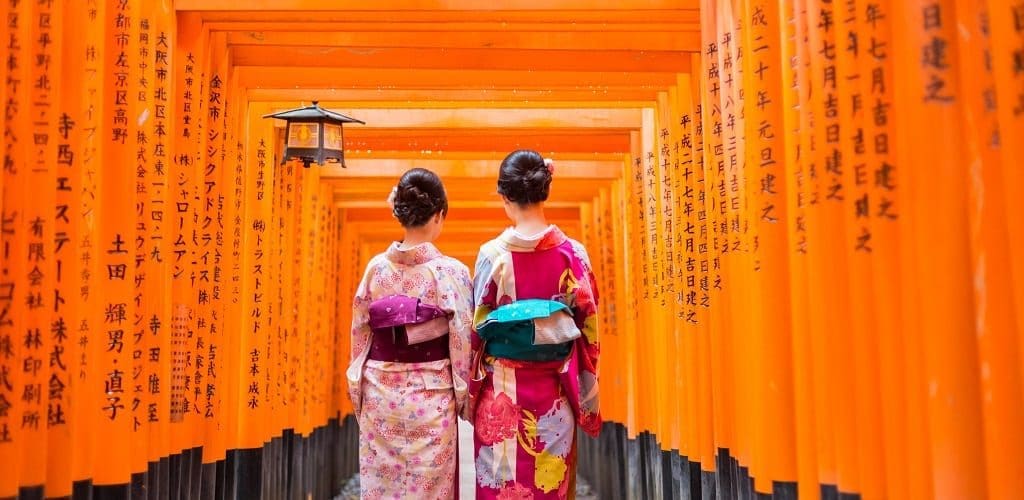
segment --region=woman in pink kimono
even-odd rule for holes
[[[595,437],[602,426],[598,410],[597,364],[598,359],[597,296],[589,260],[584,247],[545,220],[543,204],[548,196],[554,166],[535,152],[522,150],[511,153],[501,164],[498,185],[506,213],[515,225],[481,247],[474,276],[475,309],[473,342],[474,356],[470,385],[471,403],[470,411],[474,430],[477,499],[526,499],[569,498],[575,495],[576,425]]]
[[[447,211],[447,199],[441,180],[431,171],[416,168],[405,173],[392,193],[393,213],[404,229],[404,238],[370,260],[354,299],[353,312],[351,363],[347,371],[349,391],[360,429],[360,482],[362,499],[455,498],[457,494],[457,415],[465,410],[470,349],[472,294],[468,269],[462,263],[441,254],[432,243],[440,234]]]

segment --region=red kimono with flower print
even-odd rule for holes
[[[601,427],[597,380],[598,345],[597,296],[589,260],[583,246],[567,237],[555,225],[533,238],[524,237],[510,229],[482,247],[476,266],[474,324],[478,325],[499,306],[525,299],[554,300],[568,305],[582,336],[572,342],[570,353],[565,360],[533,361],[505,359],[481,353],[482,343],[475,330],[472,337],[474,353],[481,354],[480,372],[471,379],[469,413],[475,427],[476,476],[476,498],[567,498],[574,487],[576,459],[575,446],[577,424],[588,434],[596,435]]]

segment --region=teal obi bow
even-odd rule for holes
[[[499,307],[490,313],[477,329],[478,334],[486,343],[485,350],[487,354],[501,358],[531,361],[551,361],[564,359],[570,352],[572,341],[580,336],[581,332],[575,324],[568,306],[558,301],[535,299],[525,299]]]

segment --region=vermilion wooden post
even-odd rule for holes
[[[59,30],[62,70],[58,76],[61,88],[55,137],[57,174],[54,247],[56,288],[54,295],[54,318],[47,334],[52,336],[53,352],[61,362],[53,363],[48,393],[47,490],[55,495],[70,495],[72,481],[78,477],[75,467],[75,450],[84,446],[84,436],[78,431],[82,423],[76,420],[75,407],[80,405],[79,393],[79,350],[76,333],[82,320],[80,245],[83,232],[81,213],[83,186],[83,149],[86,91],[81,83],[87,62],[82,56],[86,51],[87,33],[94,24],[84,21],[80,23],[61,22]],[[85,2],[66,3],[57,6],[63,19],[88,19]]]
[[[849,416],[840,420],[845,429],[841,432],[853,438],[852,448],[846,451],[855,455],[857,484],[846,486],[870,497],[884,497],[884,461],[879,459],[883,454],[881,413],[878,377],[879,371],[877,325],[874,297],[877,280],[872,272],[873,260],[887,257],[878,254],[872,227],[872,203],[879,204],[879,197],[871,193],[870,152],[886,152],[889,146],[887,137],[876,138],[868,133],[866,125],[871,119],[870,88],[864,85],[874,75],[865,71],[864,60],[871,57],[872,47],[869,32],[862,30],[857,18],[859,13],[855,2],[832,6],[835,25],[835,64],[840,80],[837,90],[840,159],[834,159],[844,193],[841,205],[845,236],[844,250],[848,271],[849,301],[849,335],[837,339],[838,351],[843,358],[842,370],[848,373],[843,386],[853,390],[842,398],[848,402],[852,394],[855,409],[844,413]]]
[[[1024,253],[1024,229],[1019,221],[1024,211],[1024,180],[1018,166],[1024,154],[1024,145],[1014,138],[1024,135],[1024,74],[1021,70],[1021,45],[1024,41],[1024,6],[1012,0],[988,0],[988,20],[991,31],[991,65],[994,76],[1002,160],[1004,197],[1007,216],[1006,221],[1010,246],[1011,270],[1013,285],[1014,306],[1018,328],[1024,325]],[[1017,343],[1019,359],[1018,365],[1024,367],[1024,340],[1018,330]]]
[[[186,376],[190,381],[194,371],[194,362],[191,358],[196,336],[195,246],[197,242],[193,237],[196,230],[195,215],[200,178],[196,146],[203,133],[199,130],[202,72],[201,62],[203,35],[201,21],[197,15],[183,14],[177,18],[172,64],[173,72],[174,150],[169,174],[171,186],[169,204],[173,209],[169,214],[171,225],[169,261],[172,299],[170,328],[171,344],[170,358],[172,379],[166,385],[171,394],[170,405],[170,454],[175,455],[193,447],[194,419],[192,384],[186,385]]]
[[[156,344],[155,335],[147,331],[152,318],[159,309],[163,287],[149,288],[152,281],[162,284],[155,260],[151,255],[151,245],[163,243],[158,231],[154,239],[156,225],[152,218],[152,209],[162,209],[162,201],[157,198],[163,187],[152,185],[159,182],[150,145],[156,140],[156,123],[155,94],[151,85],[155,83],[154,54],[156,37],[154,13],[144,1],[133,22],[134,56],[130,85],[132,90],[129,99],[134,103],[136,111],[135,119],[136,131],[129,140],[132,157],[131,165],[136,201],[133,213],[135,234],[130,244],[135,253],[131,266],[135,271],[132,297],[136,310],[128,331],[131,339],[131,369],[128,376],[130,390],[131,448],[130,466],[133,479],[142,475],[143,481],[148,470],[151,437],[155,437],[148,413],[154,398],[147,386],[150,375],[160,375],[151,371],[153,364],[145,357]]]
[[[1024,460],[1016,450],[1024,438],[1020,426],[1013,424],[1024,419],[1017,343],[1020,329],[1014,314],[1012,271],[1012,262],[1006,223],[1008,217],[1000,149],[1006,141],[999,128],[995,75],[990,62],[996,48],[992,45],[989,6],[982,2],[956,1],[955,5],[958,22],[957,41],[959,60],[959,77],[963,98],[961,109],[966,136],[965,147],[965,168],[969,186],[967,201],[971,249],[971,273],[973,277],[974,317],[978,344],[982,422],[984,428],[985,478],[990,496],[994,498],[1008,498],[1024,488]]]
[[[148,448],[148,461],[154,465],[176,451],[171,451],[171,413],[173,330],[172,322],[174,241],[177,210],[173,200],[176,193],[175,158],[176,144],[176,110],[174,89],[175,11],[168,0],[162,0],[159,5],[147,5],[147,11],[152,16],[150,33],[152,76],[149,81],[153,126],[147,149],[150,162],[147,171],[148,206],[144,213],[149,229],[149,243],[146,247],[146,282],[144,295],[147,305],[143,319],[145,336],[149,337],[148,348],[142,353],[147,367],[143,388],[150,398],[143,415],[150,428]],[[166,485],[157,477],[149,477],[149,486],[162,494]]]
[[[8,59],[7,79],[4,83],[7,97],[5,104],[5,152],[3,176],[3,221],[7,226],[0,236],[3,246],[3,278],[0,282],[0,311],[4,320],[0,323],[0,338],[3,344],[3,358],[0,367],[0,402],[6,409],[0,417],[0,458],[5,463],[14,464],[10,472],[0,476],[0,494],[12,496],[17,495],[22,466],[21,449],[25,434],[22,429],[23,401],[22,349],[26,318],[24,299],[27,291],[27,237],[28,229],[25,214],[27,203],[25,192],[18,186],[27,182],[29,175],[28,135],[30,110],[22,104],[28,101],[30,70],[30,5],[20,4],[9,8],[7,25],[9,41],[5,51]]]
[[[266,358],[266,345],[269,334],[267,323],[267,307],[270,299],[268,279],[270,263],[267,240],[270,236],[267,230],[272,208],[274,157],[275,148],[272,122],[262,118],[262,108],[251,104],[247,111],[248,131],[246,157],[243,227],[244,243],[242,257],[242,293],[243,313],[238,345],[240,358],[241,376],[237,387],[243,396],[239,398],[239,449],[261,448],[267,435],[265,429],[268,410],[265,395],[264,373],[270,361]]]
[[[925,436],[914,436],[908,445],[912,448],[911,464],[921,451],[930,456],[930,492],[939,498],[986,497],[980,400],[979,375],[966,204],[967,198],[960,107],[965,102],[962,86],[958,85],[956,69],[961,57],[954,50],[959,21],[952,0],[899,2],[892,3],[893,47],[896,57],[894,114],[900,117],[897,123],[898,143],[910,145],[929,144],[928,148],[912,147],[900,148],[896,153],[901,166],[896,182],[908,195],[900,214],[902,243],[906,244],[901,261],[908,282],[915,285],[913,290],[904,289],[913,301],[904,305],[912,312],[904,317],[904,333],[913,362],[908,368],[920,370],[908,390],[923,395],[924,420],[910,418],[911,423],[928,422]]]
[[[226,193],[234,187],[224,184],[224,171],[229,165],[226,151],[230,144],[228,122],[230,113],[237,112],[236,103],[229,101],[231,90],[229,86],[229,63],[224,33],[211,34],[209,67],[205,83],[207,89],[204,113],[206,118],[204,134],[200,141],[205,151],[205,160],[202,164],[204,181],[199,193],[199,201],[204,211],[199,230],[201,249],[197,262],[199,266],[200,295],[205,290],[205,296],[196,297],[200,307],[204,307],[207,322],[205,344],[196,354],[196,360],[202,360],[197,381],[202,403],[200,410],[204,423],[203,464],[209,464],[226,459],[225,435],[232,422],[224,419],[224,392],[228,389],[221,357],[225,352],[227,334],[224,328],[225,280],[224,254],[229,247],[226,243],[225,229],[228,223],[224,218]]]
[[[871,273],[874,280],[871,297],[875,318],[880,388],[885,490],[888,497],[906,497],[909,477],[908,462],[923,465],[921,461],[915,462],[908,455],[906,426],[908,421],[906,389],[905,385],[904,336],[900,323],[902,310],[901,290],[904,285],[900,270],[899,216],[901,203],[901,187],[896,181],[896,174],[901,167],[895,154],[902,146],[897,140],[895,129],[896,118],[893,114],[895,78],[891,33],[894,28],[889,2],[857,1],[855,20],[861,54],[858,65],[861,94],[866,115],[862,123],[866,152],[865,158],[868,183],[866,188],[870,221],[867,227],[871,235]]]
[[[134,118],[137,109],[131,76],[138,59],[135,15],[139,3],[107,0],[102,18],[106,26],[101,70],[104,80],[103,111],[97,132],[100,136],[98,152],[102,155],[99,191],[99,221],[95,254],[98,264],[98,299],[91,309],[90,338],[98,355],[93,361],[97,376],[89,394],[93,402],[92,412],[98,412],[93,437],[94,485],[109,487],[115,491],[127,488],[131,474],[132,396],[132,376],[133,324],[137,308],[134,303],[136,200],[134,169],[135,148],[133,142],[138,126]]]
[[[712,296],[716,295],[711,267],[714,258],[711,225],[715,219],[712,210],[710,185],[713,177],[709,166],[713,157],[713,151],[708,151],[713,144],[711,110],[707,96],[709,85],[715,85],[716,73],[713,80],[710,68],[703,68],[701,75],[692,86],[694,106],[699,110],[693,118],[694,186],[696,199],[695,206],[697,231],[697,276],[699,284],[697,319],[699,325],[697,341],[697,360],[698,364],[697,381],[698,455],[702,472],[713,473],[717,470],[716,428],[714,418],[717,408],[712,396],[717,379],[715,372],[716,363],[713,357],[715,341],[712,336],[715,323]],[[692,64],[701,62],[701,56],[694,54]]]
[[[783,57],[784,32],[788,17],[778,2],[752,0],[746,3],[744,48],[745,80],[751,83],[747,88],[745,103],[746,119],[746,165],[750,226],[756,229],[756,239],[750,243],[753,294],[754,302],[759,304],[760,318],[755,316],[750,325],[759,336],[754,343],[756,356],[761,358],[760,372],[751,381],[761,398],[758,440],[765,478],[772,481],[793,482],[797,480],[797,448],[794,397],[794,372],[790,291],[791,287],[790,246],[787,224],[789,213],[787,198],[792,187],[786,176],[787,138],[792,145],[797,137],[791,134],[784,120],[786,107],[784,78],[788,60]]]
[[[786,190],[786,225],[788,238],[787,251],[789,262],[789,286],[790,306],[794,391],[794,422],[796,429],[795,440],[799,497],[814,498],[820,494],[818,460],[819,451],[817,438],[814,397],[814,384],[809,317],[810,299],[808,285],[809,262],[806,254],[807,240],[806,221],[810,182],[808,176],[811,155],[810,90],[808,75],[810,63],[807,39],[807,19],[804,0],[791,0],[783,3],[780,17],[787,19],[787,38],[783,46],[786,64],[782,67],[784,119],[786,139],[784,179]]]

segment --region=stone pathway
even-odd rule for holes
[[[460,500],[474,500],[474,479],[475,471],[473,459],[473,450],[472,425],[459,419],[459,446],[460,462],[459,466],[460,478]],[[359,479],[357,474],[347,482],[341,493],[335,500],[359,500]],[[598,496],[584,479],[577,476],[577,500],[596,500]]]

